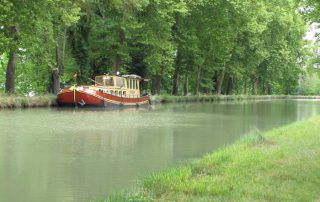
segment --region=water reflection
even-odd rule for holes
[[[114,191],[129,187],[139,176],[151,171],[163,169],[188,159],[198,158],[206,153],[233,142],[242,135],[255,128],[265,130],[308,118],[320,113],[320,101],[287,100],[285,101],[231,102],[215,104],[198,104],[156,105],[151,109],[137,108],[126,108],[122,110],[112,110],[95,108],[89,109],[62,108],[56,109],[37,109],[6,111],[0,111],[0,201],[85,201],[94,200]]]

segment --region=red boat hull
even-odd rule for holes
[[[58,98],[58,104],[61,106],[76,106],[74,105],[83,106],[94,106],[105,107],[113,105],[126,106],[132,106],[149,105],[149,96],[145,96],[137,98],[130,98],[117,96],[106,93],[93,90],[84,88],[81,90],[74,88],[73,90],[69,88],[65,88],[60,91],[57,96]]]

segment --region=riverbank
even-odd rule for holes
[[[161,95],[151,96],[151,104],[168,103],[172,103],[195,102],[209,102],[230,101],[253,100],[265,100],[286,99],[320,99],[320,96],[303,96],[281,95],[260,95],[256,96],[252,95],[210,95],[188,96],[183,96]],[[26,108],[39,107],[53,107],[57,106],[57,96],[49,94],[40,96],[32,96],[34,97],[26,96],[10,95],[0,94],[0,109]]]
[[[176,168],[159,173],[155,173],[148,176],[141,180],[133,190],[115,194],[104,201],[316,201],[320,200],[320,132],[320,116],[308,120],[303,122],[293,124],[264,133],[255,131],[232,145],[206,156],[195,163]]]
[[[8,95],[0,94],[0,108],[3,109],[23,108],[43,107],[47,107],[56,106],[57,104],[55,95],[51,95],[33,96],[34,97],[26,96]]]
[[[232,101],[251,100],[264,100],[285,99],[320,99],[320,96],[310,96],[288,95],[209,95],[187,96],[183,96],[161,95],[157,95],[155,96],[151,96],[151,101],[153,104],[158,103],[168,103],[189,102],[209,102],[228,101]]]

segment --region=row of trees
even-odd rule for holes
[[[0,86],[10,93],[18,91],[22,93],[33,92],[37,93],[46,92],[57,93],[62,84],[72,84],[72,73],[78,72],[79,77],[78,82],[84,84],[90,82],[87,78],[99,74],[120,72],[124,74],[135,73],[151,80],[145,87],[151,90],[153,94],[161,93],[184,94],[214,93],[219,94],[248,94],[295,93],[299,80],[310,54],[311,47],[304,38],[307,28],[303,15],[307,15],[316,22],[318,1],[274,0],[150,0],[135,1],[131,0],[45,0],[39,1],[1,0],[0,5],[0,69]]]
[[[308,59],[304,68],[304,71],[299,81],[298,93],[308,95],[320,95],[320,68],[319,53],[320,55],[319,48],[319,31],[318,27],[320,22],[320,3],[316,0],[304,0],[300,2],[301,7],[300,9],[308,21],[308,22],[312,22],[311,27],[316,30],[313,34],[315,34],[315,38],[313,42],[313,46],[310,46],[309,50],[314,54],[308,54]]]

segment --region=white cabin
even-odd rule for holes
[[[140,85],[141,77],[137,75],[125,75],[121,76],[109,75],[101,75],[95,77],[95,86],[93,87],[99,88],[99,91],[110,94],[122,97],[131,98],[136,98],[141,96],[140,91]]]

